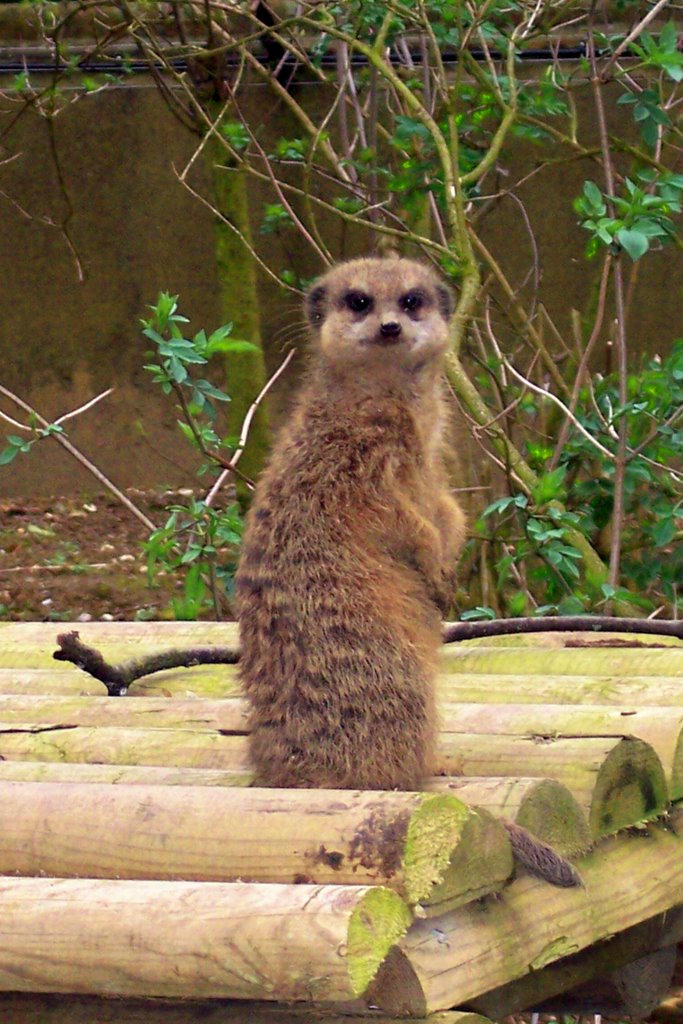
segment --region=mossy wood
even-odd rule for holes
[[[0,782],[0,873],[68,877],[205,880],[354,885],[381,884],[398,891],[409,903],[445,901],[459,904],[501,887],[513,871],[512,856],[504,827],[486,812],[473,810],[450,793],[421,793],[236,789],[178,786],[122,786]]]
[[[634,736],[651,743],[662,761],[673,799],[683,794],[683,709],[627,707],[619,709],[602,706],[504,705],[461,703],[441,703],[438,710],[441,733],[528,735],[542,740],[547,737]],[[213,730],[226,734],[243,735],[248,732],[247,705],[243,698],[233,697],[223,699],[144,697],[131,701],[91,696],[0,695],[0,723],[29,723],[63,729],[76,726],[95,727]]]
[[[444,747],[448,748],[447,734],[504,734],[512,736],[528,736],[532,739],[621,736],[633,735],[650,743],[661,758],[673,800],[683,795],[683,711],[675,708],[635,708],[615,709],[598,706],[565,707],[556,705],[509,705],[442,703],[438,709]],[[115,700],[105,697],[0,695],[0,723],[42,735],[52,730],[101,727],[126,729],[141,728],[218,732],[222,735],[244,735],[248,732],[247,707],[242,698],[213,699],[148,697],[134,700]]]
[[[512,736],[527,736],[540,742],[546,739],[597,737],[636,737],[647,742],[655,751],[662,763],[672,799],[683,797],[683,710],[671,707],[639,708],[628,706],[621,708],[611,708],[603,706],[519,705],[506,705],[449,703],[440,705],[440,721],[442,733],[497,734]]]
[[[651,746],[638,739],[585,737],[538,740],[524,735],[458,734],[439,735],[439,763],[446,775],[501,776],[535,775],[557,780],[568,788],[587,817],[593,838],[615,833],[621,828],[654,818],[665,811],[669,802],[666,781],[661,763]]]
[[[683,676],[683,647],[586,647],[555,649],[528,647],[511,650],[492,646],[469,648],[462,644],[444,646],[440,669],[444,675],[481,673],[501,675],[509,674],[517,676],[605,675],[616,676]]]
[[[53,695],[9,695],[0,693],[0,722],[7,723],[20,722],[64,728],[74,726],[170,729],[213,730],[238,735],[247,733],[247,703],[242,697],[230,697],[222,699],[194,698],[143,697],[133,700],[122,698],[118,699],[105,696]]]
[[[538,1007],[543,1001],[567,992],[586,981],[604,975],[653,951],[669,947],[683,940],[683,907],[678,907],[624,930],[606,940],[524,976],[472,1000],[472,1006],[496,1020],[531,1007]]]
[[[233,771],[242,774],[249,770],[245,735],[225,734],[218,730],[168,729],[75,726],[63,728],[56,726],[17,722],[8,724],[0,722],[0,758],[20,760],[68,761],[74,762],[216,768]]]
[[[253,773],[248,771],[140,765],[42,761],[0,761],[0,781],[29,782],[78,783],[105,783],[109,785],[222,786],[250,786],[253,781]]]
[[[13,1024],[402,1024],[399,1019],[382,1015],[342,1013],[308,1004],[301,1007],[282,1007],[251,1001],[213,1001],[129,1000],[80,996],[62,996],[19,993],[0,993],[0,1020]],[[493,1024],[479,1013],[459,1011],[443,1011],[424,1018],[414,1019],[413,1024]]]
[[[285,885],[201,882],[22,878],[0,878],[0,904],[3,908],[2,941],[0,945],[0,990],[178,998],[221,998],[341,1001],[355,998],[364,991],[393,944],[405,933],[412,915],[398,894],[380,887]]]
[[[585,887],[562,889],[546,886],[539,904],[539,883],[526,878],[515,880],[498,899],[468,905],[441,917],[436,930],[432,921],[418,921],[386,960],[367,996],[387,1013],[421,1016],[445,1007],[466,1003],[519,977],[575,953],[658,914],[663,913],[683,903],[683,840],[677,815],[674,828],[655,825],[637,835],[613,837],[602,841],[595,851],[578,864]]]
[[[573,856],[585,852],[592,842],[586,818],[567,788],[552,780],[503,778],[471,779],[436,777],[427,782],[425,789],[431,792],[452,792],[470,806],[487,811],[497,817],[506,817],[527,828],[542,840],[554,846],[564,855]],[[22,761],[0,761],[0,782],[27,782],[153,786],[181,786],[214,787],[251,786],[252,773],[244,772],[170,767]]]
[[[44,695],[83,696],[87,695],[106,696],[106,690],[104,685],[77,668],[68,669],[5,667],[0,667],[0,695]],[[6,666],[10,657],[13,661],[20,656],[14,653],[10,656],[2,649],[0,633],[0,664]]]
[[[532,778],[506,778],[436,777],[427,781],[425,788],[431,792],[452,792],[470,806],[484,809],[498,817],[503,817],[524,827],[541,840],[551,845],[564,856],[572,857],[587,852],[593,842],[586,816],[568,789],[555,780]]]
[[[626,705],[683,707],[682,676],[590,675],[514,675],[440,673],[437,680],[437,691],[443,702],[560,704],[569,705],[582,704],[616,706]],[[208,665],[164,671],[139,679],[130,686],[128,697],[221,699],[240,696],[240,688],[236,665]],[[105,696],[105,686],[79,669],[31,668],[18,666],[24,654],[3,652],[0,633],[0,664],[12,667],[0,667],[0,694],[35,695],[82,695]]]
[[[683,676],[591,675],[554,675],[542,676],[475,674],[454,674],[440,674],[437,683],[438,695],[443,702],[462,703],[519,704],[615,706],[620,708],[669,707],[683,708]]]

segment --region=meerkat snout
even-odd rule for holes
[[[402,330],[401,325],[398,321],[390,320],[389,321],[385,321],[380,324],[380,334],[382,338],[388,341],[396,340],[400,335]]]

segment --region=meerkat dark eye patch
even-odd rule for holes
[[[372,298],[363,292],[357,291],[349,291],[343,297],[344,305],[353,312],[361,314],[369,312],[373,304]]]
[[[404,312],[411,313],[416,312],[424,306],[426,299],[425,293],[422,289],[416,288],[404,293],[399,300],[399,306]]]

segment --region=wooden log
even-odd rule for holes
[[[250,786],[253,781],[253,773],[249,771],[193,768],[180,768],[160,766],[115,764],[23,761],[0,761],[0,782],[93,783],[105,783],[109,785],[224,786]]]
[[[626,707],[668,706],[683,707],[683,689],[680,676],[642,676],[558,675],[538,676],[475,674],[442,674],[437,678],[437,693],[442,702],[464,703],[570,705],[600,705]]]
[[[0,758],[37,761],[79,761],[89,763],[106,762],[110,764],[149,765],[173,765],[181,767],[217,768],[242,773],[249,770],[245,736],[225,734],[218,730],[120,728],[116,727],[55,727],[22,723],[0,723]]]
[[[219,699],[236,695],[239,691],[236,665],[215,666],[203,666],[158,672],[137,681],[129,689],[127,697],[174,697],[185,698],[202,697]],[[13,667],[0,668],[0,694],[49,695],[64,694],[106,696],[106,687],[80,669],[64,670],[47,667],[28,669]],[[12,658],[20,659],[21,655],[13,654]],[[2,650],[0,646],[0,665],[2,662]]]
[[[437,681],[437,688],[442,700],[448,702],[618,705],[683,707],[683,692],[680,676],[551,675],[543,676],[480,673],[466,674],[441,672]],[[240,695],[236,665],[225,665],[171,670],[157,673],[134,683],[129,691],[128,697],[220,699]],[[29,669],[0,667],[0,694],[50,695],[65,694],[105,696],[104,686],[77,668],[72,671],[52,668]]]
[[[452,794],[313,790],[242,789],[178,786],[122,786],[0,782],[0,873],[73,877],[255,882],[354,885],[383,884],[400,893],[409,903],[449,900],[452,906],[500,888],[513,872],[512,854],[504,827],[487,812],[472,810]]]
[[[126,660],[131,657],[138,657],[142,652],[162,650],[171,647],[184,647],[214,645],[236,646],[238,642],[238,631],[236,622],[192,621],[163,621],[135,622],[131,621],[74,623],[48,623],[31,621],[27,622],[0,622],[0,649],[4,652],[16,651],[22,654],[26,651],[33,651],[38,667],[51,664],[57,633],[77,630],[84,643],[107,648],[108,652],[116,651],[116,660]]]
[[[247,734],[247,702],[241,697],[229,697],[224,699],[149,697],[141,697],[134,700],[104,696],[54,695],[9,695],[0,693],[0,723],[27,723],[64,728],[75,726],[170,729],[215,730],[235,734]]]
[[[655,676],[683,676],[683,647],[642,648],[603,647],[551,649],[533,647],[516,649],[513,657],[509,650],[488,646],[474,648],[451,644],[443,648],[441,671],[445,674],[460,673],[471,674],[475,673],[554,676],[563,675]]]
[[[623,930],[606,940],[548,965],[471,1000],[471,1007],[497,1020],[530,1008],[538,1008],[547,1000],[560,996],[595,977],[614,970],[654,950],[671,947],[683,937],[683,906],[671,910]]]
[[[668,793],[662,765],[652,747],[638,739],[597,738],[551,739],[541,742],[527,736],[440,734],[438,741],[440,765],[445,775],[491,776],[498,775],[543,777],[557,780],[568,788],[587,817],[592,836],[596,838],[615,833],[620,829],[659,816],[668,806]]]
[[[16,667],[1,667],[0,672],[0,694],[21,695],[41,694],[86,695],[104,696],[106,692],[104,685],[77,668],[72,669],[40,668],[29,669]],[[0,646],[0,658],[3,650]]]
[[[440,725],[442,733],[493,734],[512,736],[526,736],[539,741],[551,738],[600,737],[636,737],[647,742],[655,751],[661,761],[669,788],[670,797],[675,800],[683,796],[683,710],[669,707],[653,708],[612,708],[601,706],[575,706],[516,704],[505,705],[448,703],[440,706]]]
[[[586,818],[567,789],[556,781],[541,779],[518,779],[508,778],[471,779],[438,777],[428,780],[425,789],[429,792],[452,792],[471,807],[484,810],[497,817],[504,817],[527,828],[540,839],[554,846],[562,855],[572,857],[587,851],[592,841]],[[218,770],[166,767],[18,761],[0,761],[0,782],[29,782],[82,784],[103,783],[108,785],[221,787],[248,786],[252,783],[252,774]]]
[[[497,899],[463,907],[440,918],[436,929],[434,921],[418,921],[385,961],[369,991],[368,999],[390,1014],[421,1015],[471,1001],[513,979],[587,947],[648,918],[667,911],[683,902],[683,841],[680,815],[674,816],[672,829],[652,825],[645,834],[609,838],[579,864],[585,888],[561,889],[545,886],[540,901],[540,882],[526,878],[515,880]]]
[[[532,738],[635,735],[651,744],[662,760],[672,799],[683,795],[683,711],[672,708],[638,708],[620,710],[598,706],[564,708],[556,705],[505,705],[445,703],[438,706],[442,734],[476,734],[485,733],[528,736]],[[31,736],[44,733],[43,725],[59,731],[75,727],[138,728],[215,731],[225,734],[241,735],[247,733],[247,704],[240,698],[228,698],[223,700],[142,698],[133,701],[103,697],[0,696],[0,731],[10,725],[12,735],[17,736],[17,728],[29,732]],[[0,750],[7,757],[18,747],[24,751],[27,743],[16,740]],[[68,737],[69,743],[79,738],[77,732]]]
[[[346,1001],[363,993],[393,944],[406,932],[411,914],[399,895],[382,887],[285,885],[201,882],[23,878],[0,878],[0,991],[51,992],[150,997]]]
[[[563,856],[574,857],[587,852],[593,843],[586,816],[568,789],[554,780],[533,778],[470,778],[436,777],[429,780],[424,788],[431,792],[452,792],[470,806],[482,808],[497,817],[503,817],[526,828],[535,836],[552,846]]]
[[[310,1004],[284,1007],[249,1001],[212,1001],[128,1000],[78,996],[43,995],[20,993],[0,993],[0,1019],[11,1024],[401,1024],[400,1020],[383,1014],[359,1015],[343,1013]],[[413,1019],[413,1024],[491,1024],[490,1020],[476,1013],[464,1011],[443,1011],[425,1018]]]

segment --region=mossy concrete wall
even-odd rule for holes
[[[147,346],[138,322],[161,288],[181,295],[182,308],[196,326],[215,327],[222,319],[212,214],[182,187],[176,176],[193,151],[196,139],[170,115],[150,80],[141,76],[124,87],[82,97],[50,123],[28,110],[4,137],[4,157],[18,156],[0,166],[0,339],[1,381],[51,419],[71,409],[110,386],[114,395],[70,426],[70,437],[100,468],[122,486],[190,485],[196,458],[177,431],[174,404],[152,387],[143,368]],[[520,193],[525,209],[509,200],[491,207],[483,222],[486,241],[518,285],[524,280],[535,256],[525,219],[533,228],[543,275],[539,295],[562,330],[568,329],[571,308],[586,309],[597,267],[586,264],[582,257],[585,235],[577,226],[571,203],[585,177],[597,176],[597,167],[576,161],[554,165],[531,177]],[[672,249],[646,259],[628,324],[632,351],[661,351],[681,329],[681,254]],[[100,487],[50,440],[0,471],[0,496],[94,492]],[[260,314],[269,370],[276,368],[290,342],[302,337],[302,318],[296,298],[260,276]],[[289,265],[308,278],[321,268],[298,240],[287,243],[255,233],[258,243],[278,271]],[[293,134],[283,112],[261,86],[254,87],[250,113],[255,123],[267,125],[270,139]],[[331,223],[323,229],[330,249],[343,257],[358,253],[358,241]],[[511,177],[497,183],[502,188],[533,167],[542,153],[529,144],[519,144]],[[0,132],[7,129],[18,111],[16,100],[0,98]],[[211,183],[206,168],[197,167],[192,183],[209,195]],[[275,420],[290,391],[295,371],[274,398]],[[252,210],[257,214],[267,196],[252,190]],[[21,416],[3,400],[2,409]],[[84,273],[80,281],[74,250]],[[618,108],[620,118],[631,117],[624,108]]]

